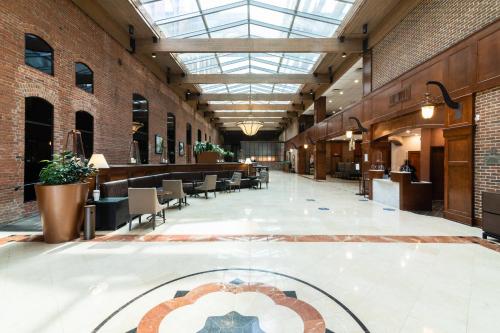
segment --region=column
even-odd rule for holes
[[[326,142],[324,140],[315,142],[314,160],[315,166],[314,179],[319,180],[326,180]],[[316,124],[324,120],[326,116],[326,96],[322,96],[314,101],[314,120],[315,124]]]
[[[297,174],[305,174],[306,172],[306,160],[307,156],[306,152],[307,152],[305,148],[303,147],[299,147],[297,150],[297,171],[296,169]]]
[[[326,143],[323,139],[323,141],[317,141],[315,145],[314,158],[315,163],[314,174],[314,179],[319,180],[326,180]]]

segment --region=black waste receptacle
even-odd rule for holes
[[[83,208],[85,209],[84,220],[84,238],[85,240],[89,240],[95,238],[95,205],[87,205]]]

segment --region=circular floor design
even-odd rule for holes
[[[188,332],[207,333],[215,331],[225,333],[240,332],[244,333],[277,332],[296,332],[313,333],[370,332],[355,314],[335,297],[314,285],[293,276],[267,270],[240,268],[226,268],[199,272],[180,277],[163,283],[135,297],[116,310],[95,328],[93,332],[103,332],[112,331],[145,333],[156,332]]]

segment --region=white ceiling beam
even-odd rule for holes
[[[172,75],[170,78],[170,83],[179,85],[184,84],[329,84],[330,82],[328,75],[322,74],[190,74],[186,75]]]
[[[142,39],[137,42],[137,51],[143,53],[219,53],[223,52],[238,53],[264,53],[268,52],[303,53],[358,53],[362,52],[362,39],[345,39],[343,42],[336,38],[229,38],[189,38],[185,39],[171,38],[164,38],[159,40],[155,43],[149,39]]]
[[[259,101],[282,101],[305,100],[312,100],[312,94],[302,94],[304,95],[296,94],[277,93],[265,94],[258,93],[256,94],[229,94],[225,93],[215,94],[200,94],[200,95],[192,93],[188,95],[188,100],[197,100],[201,103],[205,103],[211,101],[246,101],[250,100]]]
[[[198,104],[198,111],[206,111],[229,110],[270,110],[295,111],[299,112],[304,110],[302,105],[285,104]]]

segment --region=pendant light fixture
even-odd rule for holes
[[[265,124],[261,121],[258,121],[254,119],[253,118],[253,114],[251,102],[252,98],[251,97],[252,92],[251,88],[251,84],[250,87],[249,103],[250,107],[250,115],[248,120],[240,121],[235,124],[241,129],[244,134],[248,136],[252,136],[256,134],[263,126]]]

